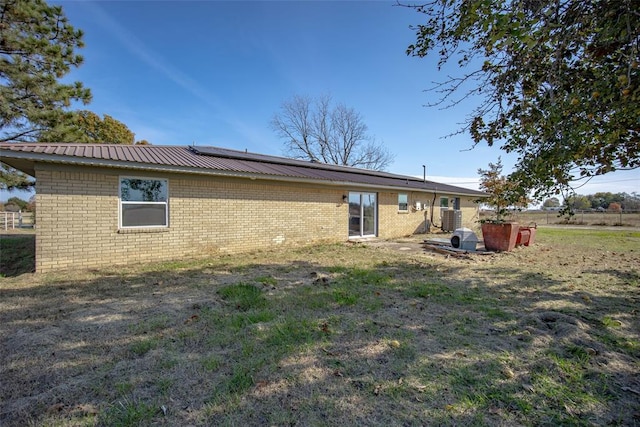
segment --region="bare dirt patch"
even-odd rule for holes
[[[589,424],[640,424],[640,323],[638,319],[640,278],[640,233],[540,230],[536,245],[506,253],[459,259],[421,250],[421,236],[387,245],[369,243],[336,245],[108,270],[43,275],[25,274],[0,279],[0,425],[362,425],[487,424],[494,425]]]

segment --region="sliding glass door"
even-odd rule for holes
[[[377,235],[377,202],[376,193],[350,192],[349,195],[349,237],[372,237]]]

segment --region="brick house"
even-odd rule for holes
[[[0,161],[36,178],[37,227],[36,238],[36,271],[41,272],[72,268],[91,268],[112,265],[241,252],[273,247],[374,238],[392,238],[423,232],[432,219],[437,226],[448,213],[458,212],[458,225],[473,227],[478,218],[478,205],[474,202],[485,193],[407,176],[250,153],[213,147],[161,146],[132,146],[97,144],[64,144],[0,143]]]

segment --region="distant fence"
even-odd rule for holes
[[[560,216],[558,211],[543,210],[533,211],[510,212],[505,219],[515,221],[521,224],[527,224],[531,222],[543,225],[579,225],[612,226],[640,227],[640,211],[581,211],[574,211],[573,217]],[[492,212],[484,211],[480,215],[480,219],[487,219],[496,215]]]
[[[33,213],[31,212],[8,212],[0,211],[0,228],[4,230],[14,229],[19,228],[34,228]]]

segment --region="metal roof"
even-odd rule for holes
[[[33,176],[35,163],[39,162],[125,168],[214,175],[239,176],[252,178],[321,183],[331,185],[348,185],[412,191],[423,191],[482,197],[487,195],[482,192],[407,176],[337,165],[246,152],[217,147],[191,146],[133,145],[98,144],[1,143],[0,148],[0,161]]]

